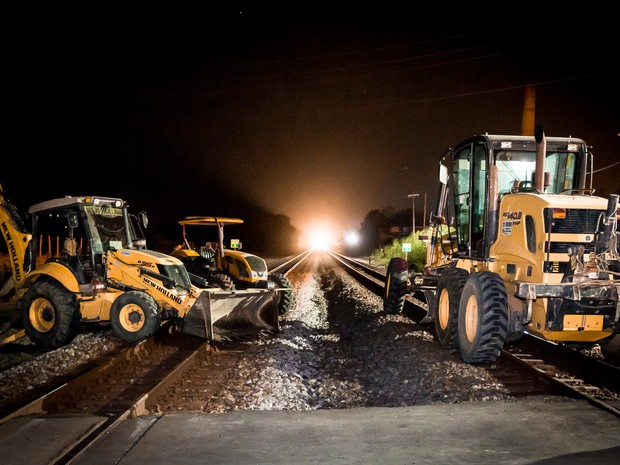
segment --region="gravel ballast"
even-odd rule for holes
[[[213,399],[202,408],[204,412],[219,413],[235,410],[287,410],[296,411],[373,406],[388,407],[428,404],[437,402],[492,401],[511,399],[509,389],[484,367],[463,363],[457,352],[441,346],[434,338],[432,325],[414,323],[404,315],[385,315],[381,298],[361,286],[335,264],[326,254],[314,253],[309,257],[308,262],[289,276],[294,290],[293,304],[281,320],[281,331],[274,335],[262,335],[249,343],[257,346],[241,358],[239,365],[220,397]],[[83,366],[122,346],[121,341],[109,330],[83,332],[70,344],[19,364],[0,372],[0,401],[30,391]]]

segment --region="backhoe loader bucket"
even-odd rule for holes
[[[219,290],[215,291],[204,290],[185,317],[183,331],[188,334],[205,338],[209,340],[230,340],[253,335],[265,330],[275,332],[279,332],[278,307],[277,291],[264,289],[250,289],[246,290],[226,291]]]

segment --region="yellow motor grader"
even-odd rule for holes
[[[116,335],[126,342],[134,343],[153,335],[164,321],[169,320],[186,333],[212,340],[243,336],[263,331],[279,331],[276,292],[270,289],[225,290],[214,286],[199,287],[193,284],[181,260],[168,255],[146,249],[146,241],[137,236],[147,224],[146,215],[130,216],[127,203],[121,199],[95,196],[67,197],[47,201],[31,206],[28,211],[32,222],[30,231],[14,205],[6,200],[0,188],[0,225],[6,245],[3,279],[1,284],[0,301],[15,304],[16,313],[10,322],[13,327],[20,327],[33,342],[44,347],[53,348],[68,344],[78,333],[82,323],[109,323]]]
[[[292,285],[285,275],[277,272],[269,273],[266,261],[258,256],[241,250],[241,241],[234,241],[234,248],[226,248],[224,242],[224,227],[228,225],[237,225],[243,223],[243,219],[206,216],[191,216],[178,221],[182,228],[183,244],[178,246],[172,251],[171,255],[180,259],[185,265],[189,272],[192,279],[196,276],[205,280],[210,284],[219,286],[225,289],[278,289],[278,310],[280,315],[284,314],[290,306],[292,299]],[[217,241],[207,242],[199,247],[193,246],[188,239],[186,230],[187,226],[209,226],[217,228]]]
[[[553,342],[575,347],[590,347],[599,343],[602,349],[620,332],[620,257],[618,253],[618,195],[613,194],[607,199],[593,195],[592,182],[593,158],[584,140],[570,137],[545,137],[541,127],[537,127],[535,136],[485,135],[472,136],[447,151],[440,160],[438,206],[430,218],[433,232],[427,244],[426,268],[421,272],[410,272],[405,259],[393,258],[388,265],[384,299],[384,312],[400,313],[407,293],[423,293],[429,305],[429,317],[434,321],[436,336],[441,344],[457,348],[465,362],[472,363],[492,362],[498,357],[505,343],[517,343],[525,333]]]

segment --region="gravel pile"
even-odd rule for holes
[[[294,302],[281,324],[282,332],[275,337],[264,338],[256,342],[260,346],[258,360],[254,354],[243,359],[239,366],[236,379],[231,382],[221,399],[215,399],[203,409],[210,412],[251,409],[260,410],[306,410],[378,406],[389,407],[427,404],[436,402],[487,401],[508,399],[507,389],[483,368],[463,363],[457,353],[442,347],[434,340],[431,327],[417,325],[402,315],[383,315],[381,298],[364,289],[341,270],[330,265],[329,259],[320,260],[315,256],[310,270],[290,277],[296,293]]]

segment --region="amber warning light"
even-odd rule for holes
[[[555,208],[557,209],[553,209],[552,216],[555,219],[565,219],[566,217],[566,210],[564,209],[559,209]]]

